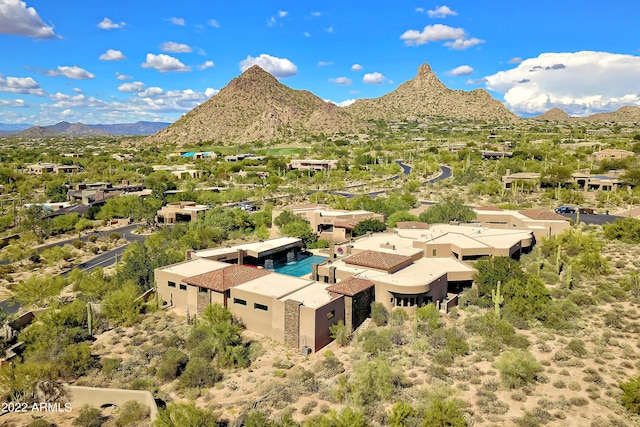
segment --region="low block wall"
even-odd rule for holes
[[[80,386],[67,386],[70,394],[69,401],[74,409],[80,409],[82,406],[87,405],[98,408],[109,404],[121,407],[125,402],[134,400],[150,408],[150,418],[153,423],[158,414],[158,409],[152,394],[148,391],[88,387]]]

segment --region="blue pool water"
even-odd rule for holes
[[[279,266],[274,267],[273,271],[282,274],[299,277],[309,274],[312,270],[312,264],[318,264],[324,262],[328,258],[321,256],[313,255],[296,261],[278,265]]]

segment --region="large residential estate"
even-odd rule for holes
[[[402,222],[391,232],[377,233],[333,243],[326,253],[327,257],[306,258],[301,239],[285,237],[250,243],[188,252],[184,262],[156,269],[155,278],[158,294],[164,303],[181,313],[199,317],[208,304],[221,303],[240,319],[248,329],[305,352],[316,352],[330,342],[329,327],[342,320],[349,329],[356,329],[369,315],[372,301],[380,302],[390,311],[398,307],[410,312],[425,304],[432,303],[445,310],[457,303],[457,296],[464,288],[472,285],[474,270],[468,263],[484,256],[507,256],[517,258],[531,250],[536,241],[536,234],[545,235],[560,233],[570,223],[556,218],[535,220],[513,211],[500,211],[499,219],[492,228],[481,224],[453,225]],[[308,267],[289,274],[282,274],[280,266],[299,264]]]

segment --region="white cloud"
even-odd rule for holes
[[[114,61],[125,60],[126,58],[121,51],[112,49],[109,49],[99,57],[100,60],[109,61]]]
[[[125,75],[118,72],[115,72],[117,80],[128,80],[132,79],[132,76]]]
[[[186,72],[191,70],[190,67],[185,65],[180,61],[178,59],[168,55],[162,54],[157,55],[148,53],[146,57],[146,62],[141,64],[142,67],[148,69],[150,68],[155,69],[160,72],[168,72],[172,71],[181,72]]]
[[[472,38],[468,39],[458,39],[452,42],[445,42],[444,45],[449,47],[455,50],[465,50],[471,47],[485,42],[486,41],[476,38]]]
[[[27,107],[28,105],[25,101],[21,99],[9,100],[1,100],[0,98],[0,106],[4,107],[13,108],[18,108]]]
[[[446,5],[442,6],[438,6],[433,10],[428,10],[427,13],[430,18],[444,18],[447,16],[456,16],[457,14],[458,13],[452,10],[447,6]]]
[[[311,37],[311,34],[309,32],[305,32],[304,31],[303,36],[307,37]]]
[[[319,61],[317,64],[318,67],[322,67],[329,66],[333,65],[335,63],[332,61]]]
[[[368,73],[364,75],[362,81],[366,84],[379,84],[383,83],[386,79],[386,77],[382,74],[378,72],[373,72],[375,73]]]
[[[423,8],[421,7],[417,7],[416,6],[415,11],[419,13],[423,13],[427,11]]]
[[[562,109],[571,115],[586,115],[599,112],[615,110],[625,105],[640,106],[640,81],[637,76],[640,75],[640,56],[589,51],[561,53],[544,53],[535,58],[526,59],[510,70],[502,71],[486,77],[486,87],[491,90],[503,94],[507,106],[518,114],[527,115],[539,114],[555,107]]]
[[[334,32],[334,28],[332,27],[327,27],[329,28],[325,28],[325,32],[329,33],[333,33]]]
[[[175,17],[172,17],[167,19],[167,21],[168,21],[174,24],[174,25],[183,26],[185,25],[185,20],[182,18]]]
[[[357,100],[355,99],[348,99],[346,100],[341,102],[327,101],[334,104],[339,107],[344,107],[348,106],[352,104]]]
[[[77,93],[81,93],[84,91],[80,88],[73,88],[73,91]]]
[[[406,30],[399,38],[404,41],[405,45],[414,46],[426,44],[430,42],[444,42],[445,45],[455,50],[463,50],[485,42],[477,38],[467,38],[464,28],[456,28],[441,24],[427,25],[422,31],[414,30]]]
[[[214,19],[210,19],[208,22],[208,23],[211,27],[218,28],[220,27],[218,21]]]
[[[345,77],[340,77],[336,78],[328,79],[330,80],[328,81],[336,85],[343,85],[348,86],[352,84],[352,82],[349,78]]]
[[[210,97],[219,93],[219,90],[211,88],[207,88],[205,91],[205,95],[208,97]]]
[[[77,66],[59,66],[54,70],[44,70],[45,75],[50,76],[63,76],[71,79],[78,80],[92,79],[95,78],[95,75]]]
[[[312,13],[311,11],[311,16],[315,17],[319,17],[323,15],[322,12],[317,11],[313,11]]]
[[[420,45],[432,42],[436,42],[448,40],[456,40],[465,38],[465,31],[461,28],[455,28],[441,24],[431,25],[425,26],[422,32],[415,30],[408,30],[399,37],[404,41],[406,45]]]
[[[520,57],[514,57],[510,59],[509,59],[508,63],[511,64],[518,64],[522,62],[524,60]]]
[[[278,16],[279,18],[283,18],[287,16],[288,15],[288,11],[278,11]]]
[[[139,93],[139,96],[144,97],[157,97],[163,94],[164,92],[162,88],[153,86]]]
[[[297,74],[297,66],[289,60],[285,58],[280,58],[268,55],[269,54],[262,54],[258,57],[253,57],[249,56],[240,62],[240,70],[243,72],[253,65],[257,65],[277,78],[284,78],[293,76]]]
[[[136,92],[140,92],[144,90],[145,86],[146,85],[142,82],[129,82],[121,84],[117,87],[118,91],[126,93]]]
[[[209,68],[211,68],[215,66],[214,62],[210,60],[209,60],[207,61],[206,61],[202,64],[198,66],[198,69],[203,70]]]
[[[160,48],[162,51],[174,53],[191,53],[193,50],[189,45],[185,44],[178,43],[170,41],[171,42],[165,42],[160,45]]]
[[[39,96],[44,96],[45,92],[33,78],[29,77],[22,78],[18,77],[10,77],[2,78],[0,75],[0,92],[5,92],[17,94],[27,94]]]
[[[354,71],[361,71],[363,68],[363,66],[359,64],[356,63],[351,66],[351,70]]]
[[[447,72],[448,75],[453,76],[458,76],[469,75],[473,73],[474,72],[473,68],[467,65],[461,65]]]
[[[106,30],[118,29],[123,27],[127,24],[125,22],[121,22],[117,23],[112,21],[109,17],[105,17],[101,22],[97,24],[97,27]]]
[[[18,0],[0,0],[0,34],[18,35],[43,39],[56,38],[60,37],[54,33],[53,27],[45,24],[42,19],[33,7],[27,7],[25,2]]]

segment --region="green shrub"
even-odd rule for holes
[[[134,400],[132,400],[124,403],[120,408],[118,416],[116,420],[116,426],[121,427],[131,425],[143,420],[149,416],[150,412],[149,408],[146,406],[141,404]]]
[[[102,373],[109,377],[111,376],[113,372],[120,368],[121,364],[121,359],[117,358],[104,358],[101,360],[102,366]]]
[[[577,339],[573,338],[566,346],[566,350],[572,354],[576,357],[586,357],[588,353],[584,341]]]
[[[389,314],[387,310],[382,303],[376,302],[371,303],[371,317],[376,326],[382,326],[387,324],[389,319]]]
[[[509,388],[514,389],[519,388],[529,383],[535,382],[538,375],[543,369],[541,364],[537,362],[533,355],[527,351],[516,349],[504,353],[500,359],[496,362],[496,366],[500,372],[501,378],[504,385]]]
[[[388,420],[389,426],[394,427],[405,427],[407,419],[414,417],[418,414],[415,408],[413,408],[410,404],[403,402],[397,402],[391,409],[388,414]]]
[[[336,342],[339,346],[343,347],[349,344],[351,340],[352,336],[348,328],[345,326],[344,321],[340,320],[337,324],[334,324],[329,327],[330,335]]]
[[[84,427],[99,427],[106,421],[99,409],[91,407],[85,405],[80,411],[79,415],[73,422],[73,426]]]
[[[201,388],[207,388],[212,386],[221,379],[221,374],[205,359],[196,357],[192,357],[187,364],[184,371],[179,378],[180,385],[184,387]]]
[[[162,380],[167,381],[173,380],[181,374],[188,362],[188,356],[183,352],[175,348],[169,348],[162,356],[161,361],[155,374]]]
[[[636,414],[640,414],[640,374],[638,376],[631,378],[626,382],[621,383],[620,386],[623,392],[621,396],[621,401],[624,407],[631,412]]]
[[[466,427],[467,424],[465,419],[457,405],[452,400],[434,400],[425,410],[422,415],[422,427]]]

